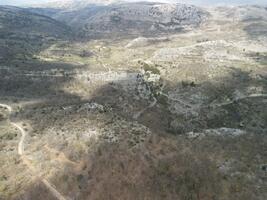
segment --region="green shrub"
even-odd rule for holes
[[[160,73],[159,69],[156,68],[156,66],[152,66],[146,63],[142,63],[142,65],[145,71],[148,72],[149,71],[153,73],[153,74],[157,74],[160,75]]]

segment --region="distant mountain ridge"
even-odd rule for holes
[[[66,32],[70,31],[70,28],[66,25],[60,22],[45,15],[41,15],[36,13],[29,12],[25,9],[17,7],[9,6],[0,6],[0,22],[1,26],[5,27],[5,30],[1,29],[0,31],[7,31],[14,32],[18,31],[22,33],[31,33],[31,32],[44,34],[48,36],[58,37],[58,36],[62,35],[62,36],[66,34]],[[52,27],[54,29],[51,29],[51,25]]]
[[[70,27],[65,24],[58,21],[47,16],[42,15],[30,12],[25,9],[17,7],[9,6],[0,6],[0,59],[7,60],[10,58],[18,57],[20,55],[32,55],[39,51],[43,44],[47,44],[51,41],[58,39],[68,39],[72,36],[72,32]]]
[[[41,4],[39,3],[32,6],[35,7],[48,8],[65,9],[71,9],[69,10],[80,9],[86,7],[89,5],[108,5],[114,3],[121,2],[117,0],[56,0],[53,2],[45,3]]]
[[[26,12],[48,17],[49,19],[53,18],[54,22],[52,23],[58,23],[58,27],[62,27],[65,23],[65,27],[71,28],[72,30],[78,38],[88,37],[92,38],[120,36],[134,37],[145,36],[150,37],[154,35],[166,34],[184,31],[198,26],[209,17],[209,13],[208,9],[186,4],[174,4],[166,3],[144,2],[123,3],[115,0],[94,1],[90,0],[81,0],[77,1],[67,0],[68,4],[63,7],[55,3],[53,7],[41,7],[21,8],[16,11],[19,12]],[[251,16],[258,19],[265,19],[265,7],[249,6],[239,6],[237,7],[218,7],[218,9],[223,9],[225,14],[228,13],[228,18],[234,18],[234,20],[251,20]],[[45,27],[44,31],[50,30]],[[40,24],[40,29],[44,24]],[[59,29],[55,28],[52,32]],[[62,3],[64,1],[58,1]]]
[[[31,11],[37,13],[51,16],[55,19],[65,23],[72,27],[75,31],[83,34],[83,35],[91,37],[105,35],[123,35],[127,34],[134,35],[147,35],[151,34],[178,31],[182,30],[187,26],[197,26],[204,20],[207,15],[207,12],[195,6],[182,4],[172,4],[148,2],[124,3],[111,3],[114,1],[103,1],[108,4],[97,4],[98,1],[83,1],[78,1],[72,6],[58,9],[52,8],[30,8]],[[96,4],[86,4],[89,2],[93,2]]]

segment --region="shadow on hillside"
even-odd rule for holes
[[[105,85],[96,91],[94,96],[89,101],[96,102],[112,109],[103,114],[106,123],[100,124],[111,132],[124,132],[123,139],[119,142],[111,143],[107,140],[97,147],[97,151],[90,156],[86,153],[82,156],[84,163],[83,167],[78,171],[73,170],[69,167],[64,168],[60,176],[52,179],[59,187],[61,191],[66,191],[67,196],[73,197],[77,195],[80,199],[116,199],[120,197],[124,199],[190,199],[194,200],[201,199],[216,199],[216,197],[224,195],[230,199],[251,199],[252,193],[248,192],[241,195],[236,192],[231,192],[231,188],[235,185],[248,191],[255,191],[256,187],[248,186],[237,179],[228,177],[219,171],[217,163],[221,162],[219,154],[223,157],[229,156],[236,159],[247,156],[242,162],[249,165],[259,164],[259,161],[251,161],[256,154],[263,156],[262,149],[267,139],[259,135],[246,136],[242,139],[238,138],[234,139],[228,138],[205,140],[197,145],[186,140],[178,138],[166,133],[170,128],[174,134],[192,131],[200,131],[204,129],[226,127],[246,130],[250,133],[265,133],[267,129],[266,112],[266,97],[244,98],[237,96],[237,91],[244,93],[251,87],[262,88],[262,93],[267,94],[267,77],[259,78],[248,72],[232,68],[232,73],[213,82],[205,82],[200,85],[182,82],[175,85],[175,87],[167,86],[169,90],[178,90],[182,96],[183,92],[193,94],[200,90],[207,97],[198,110],[198,116],[171,114],[167,107],[169,103],[163,100],[158,99],[158,105],[148,110],[138,120],[139,124],[143,124],[151,129],[152,135],[142,143],[144,145],[132,147],[127,142],[131,131],[123,126],[119,127],[115,125],[117,120],[125,119],[131,123],[133,114],[149,105],[146,101],[135,100],[133,91],[123,89],[119,85],[125,85],[121,81]],[[172,127],[168,127],[169,120],[178,120],[182,130],[176,130]],[[214,102],[223,103],[229,99],[234,102],[217,107],[208,106]],[[221,190],[225,185],[228,192]],[[255,150],[254,144],[259,144]],[[238,149],[232,153],[231,149]],[[248,167],[244,170],[251,171]],[[89,116],[94,114],[89,112]]]
[[[23,193],[19,196],[12,199],[16,200],[26,200],[30,199],[47,200],[57,200],[57,198],[53,196],[43,183],[42,183],[40,179],[39,181],[38,178],[33,186],[32,184],[28,192],[24,193]]]
[[[57,131],[54,136],[55,142],[51,141],[52,147],[58,149],[73,161],[82,163],[78,169],[62,162],[63,167],[58,166],[58,174],[50,179],[57,189],[67,196],[80,199],[117,199],[119,195],[123,199],[175,199],[179,198],[186,199],[214,199],[224,191],[220,190],[226,182],[231,185],[226,194],[234,199],[251,199],[251,194],[247,193],[237,197],[237,192],[231,192],[232,183],[233,179],[224,175],[218,171],[217,163],[219,158],[218,154],[224,157],[227,150],[216,138],[209,143],[204,141],[202,146],[195,145],[182,137],[176,137],[166,132],[177,134],[193,131],[200,131],[204,129],[225,127],[247,130],[251,133],[265,133],[267,129],[266,112],[266,97],[243,98],[242,94],[246,94],[249,89],[251,94],[260,93],[267,94],[267,77],[259,77],[255,74],[232,68],[232,73],[211,82],[193,83],[184,81],[167,85],[168,91],[176,91],[180,97],[184,97],[188,104],[195,105],[187,97],[200,91],[205,97],[193,114],[189,108],[185,107],[189,112],[176,114],[169,111],[170,102],[166,99],[158,97],[158,105],[149,109],[138,119],[139,125],[143,124],[151,130],[153,134],[139,144],[133,147],[127,142],[132,133],[130,129],[134,114],[148,106],[152,101],[136,100],[135,90],[125,89],[130,87],[132,80],[106,82],[103,86],[97,89],[92,97],[83,102],[77,101],[68,105],[73,107],[66,113],[56,106],[42,114],[42,121],[32,115],[40,116],[38,109],[30,111],[25,119],[32,120],[33,129],[40,130],[40,126],[45,129],[49,126],[54,126],[54,132],[58,128],[66,134],[61,141]],[[88,141],[87,149],[81,149],[77,152],[75,148],[64,138],[79,134],[74,140],[80,145],[86,142],[87,138],[82,136],[92,129],[102,131],[107,131],[107,134],[116,133],[122,134],[122,139],[118,142],[112,142],[104,137],[102,143],[92,144]],[[82,110],[85,102],[94,102],[104,106],[104,110],[99,111],[86,107]],[[229,149],[233,148],[242,149],[238,144],[239,140],[224,139],[223,141],[229,145]],[[254,191],[255,187],[250,187],[234,179],[241,187]],[[251,152],[252,157],[263,152],[259,150]],[[95,151],[90,152],[91,145],[95,145]],[[53,117],[53,123],[43,124],[50,121]],[[214,151],[214,143],[219,146]],[[243,141],[246,147],[248,138]],[[215,104],[224,104],[220,106],[211,106]],[[251,150],[243,149],[245,153]],[[31,196],[31,191],[27,191]]]
[[[245,72],[239,69],[232,69],[232,73],[230,77],[225,77],[215,84],[206,83],[205,92],[207,94],[208,98],[205,103],[205,107],[200,108],[199,118],[203,123],[204,129],[211,128],[218,128],[222,127],[243,129],[253,133],[265,133],[267,129],[266,112],[267,76],[261,73],[261,69],[257,73],[253,72]]]
[[[26,59],[38,54],[43,50],[52,45],[60,41],[69,41],[73,39],[73,34],[71,28],[66,25],[55,20],[47,16],[45,16],[28,12],[24,9],[18,7],[10,6],[0,6],[0,22],[1,26],[0,31],[0,63],[5,65],[12,61],[19,58],[22,63]]]
[[[175,91],[177,97],[179,101],[168,99],[163,95],[155,96],[157,99],[157,104],[151,108],[148,109],[136,120],[141,124],[145,125],[151,129],[153,133],[168,133],[180,134],[192,131],[200,131],[204,129],[225,127],[247,129],[263,133],[267,127],[267,122],[264,120],[266,111],[264,108],[264,100],[267,97],[247,97],[251,94],[267,94],[267,75],[243,71],[239,69],[232,68],[231,72],[228,76],[219,78],[213,81],[202,82],[201,84],[184,81],[177,83],[166,83],[166,91]],[[112,108],[112,112],[127,120],[132,121],[134,114],[148,107],[153,101],[151,97],[150,100],[135,100],[139,93],[135,90],[127,90],[121,88],[121,82],[105,85],[96,91],[92,98],[88,101],[97,103]],[[179,110],[174,110],[176,105]],[[185,104],[180,103],[185,101]],[[185,112],[180,112],[182,110]]]
[[[218,78],[212,81],[202,82],[201,84],[184,81],[177,83],[167,83],[165,94],[169,91],[177,97],[167,99],[167,96],[155,95],[158,103],[149,108],[153,101],[152,95],[147,99],[140,98],[136,83],[130,76],[117,81],[102,80],[102,83],[96,86],[96,90],[91,95],[86,98],[81,99],[79,96],[62,91],[61,87],[66,83],[75,80],[70,77],[63,77],[36,79],[29,79],[24,77],[22,80],[12,78],[7,81],[3,81],[1,85],[3,85],[2,92],[3,96],[13,96],[29,99],[42,99],[48,102],[53,111],[62,110],[58,113],[56,118],[67,119],[61,123],[67,123],[73,119],[79,119],[79,113],[77,112],[85,103],[96,103],[103,106],[108,114],[107,118],[114,116],[119,117],[127,121],[136,121],[133,116],[142,110],[146,109],[137,121],[151,129],[153,133],[162,134],[168,133],[181,134],[192,131],[200,131],[204,129],[225,127],[246,129],[251,130],[256,130],[263,133],[266,129],[264,102],[264,94],[267,95],[267,75],[250,72],[245,72],[239,69],[233,68],[231,73],[225,77]],[[33,120],[34,129],[38,129],[41,125],[38,118],[32,119],[30,116],[29,120]],[[38,116],[38,104],[36,110],[32,110],[32,106],[23,108],[25,111],[29,109],[29,113],[33,112]],[[80,83],[83,88],[90,87],[94,87],[89,80],[86,82]],[[48,112],[41,117],[49,119],[53,112]],[[73,107],[66,113],[61,106],[69,107]],[[252,94],[263,94],[263,96],[248,97]],[[100,78],[105,79],[105,77]]]
[[[64,84],[71,82],[73,80],[73,76],[69,76],[69,74],[73,75],[74,70],[80,70],[85,66],[79,65],[75,65],[66,63],[58,62],[49,62],[37,60],[29,60],[22,63],[14,62],[6,67],[2,67],[0,70],[0,92],[1,100],[13,100],[15,103],[21,101],[27,101],[31,102],[37,101],[41,101],[45,102],[54,101],[60,102],[61,101],[70,101],[79,100],[79,97],[65,92],[63,89]]]
[[[266,35],[267,33],[267,25],[265,21],[262,21],[260,20],[256,22],[252,22],[246,25],[245,26],[243,29],[251,39],[259,39],[261,37]]]

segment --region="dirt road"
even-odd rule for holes
[[[24,145],[25,139],[27,135],[27,133],[19,123],[11,122],[11,125],[15,127],[16,129],[20,131],[21,135],[21,137],[18,146],[18,153],[21,157],[22,155],[22,160],[23,160],[27,159],[24,154]],[[67,200],[61,193],[56,190],[55,186],[54,186],[47,180],[43,178],[41,178],[41,180],[42,182],[53,195],[55,197],[59,200]],[[9,112],[11,114],[13,110],[12,107],[5,104],[0,104],[0,107],[6,108]],[[32,171],[33,174],[38,177],[38,174],[36,174],[35,169],[34,171],[32,166],[30,167],[29,167]],[[28,161],[26,165],[28,166]]]

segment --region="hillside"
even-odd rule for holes
[[[55,0],[55,1],[50,3],[40,4],[33,5],[33,7],[53,8],[60,9],[65,9],[76,10],[81,9],[90,5],[107,5],[118,2],[120,1],[116,0]]]
[[[267,200],[267,159],[266,155],[267,137],[267,39],[266,31],[267,9],[263,6],[226,6],[202,8],[191,5],[141,2],[73,6],[67,7],[57,6],[33,8],[0,7],[0,148],[0,200],[144,200]]]
[[[65,39],[70,38],[71,34],[71,30],[68,26],[61,23],[49,17],[29,12],[24,9],[16,7],[0,6],[0,45],[1,59],[5,60],[15,56],[19,56],[19,54],[31,54],[41,49],[43,44],[46,44],[54,40],[59,39]]]
[[[197,26],[207,18],[207,13],[203,10],[194,6],[179,4],[149,3],[142,2],[137,3],[121,3],[106,5],[96,5],[82,6],[81,9],[69,9],[67,8],[53,14],[53,18],[66,23],[72,27],[78,32],[86,36],[93,37],[107,36],[106,37],[129,35],[147,35],[171,32],[178,32],[188,28]],[[30,11],[38,12],[37,8]],[[44,13],[44,9],[39,10],[39,12]]]
[[[248,27],[243,27],[255,37],[256,36],[266,33],[266,8],[262,6],[247,6],[225,7],[218,7],[214,10],[210,8],[202,8],[190,5],[182,4],[150,3],[145,2],[129,3],[125,3],[100,1],[100,3],[91,4],[91,1],[69,1],[69,4],[63,4],[68,6],[56,6],[57,4],[52,4],[55,6],[41,7],[29,8],[26,10],[36,13],[49,16],[68,25],[74,29],[76,34],[80,37],[110,37],[120,37],[125,36],[129,37],[144,36],[152,36],[155,34],[171,34],[179,32],[185,32],[204,23],[209,18],[212,13],[216,13],[215,18],[220,18],[229,21],[243,22]]]

